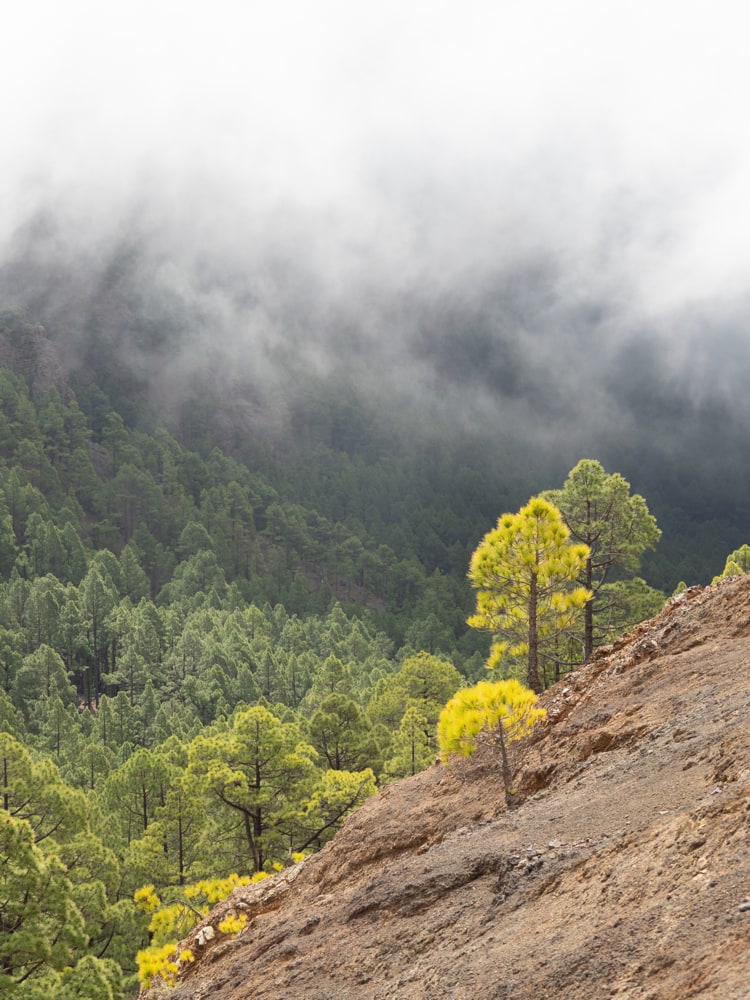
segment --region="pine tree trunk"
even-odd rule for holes
[[[588,661],[593,651],[593,606],[594,600],[593,597],[584,605],[584,662]],[[590,592],[592,589],[592,561],[590,556],[586,561],[586,573],[585,586]]]
[[[506,805],[510,809],[515,808],[518,798],[517,793],[513,785],[513,774],[508,753],[504,726],[501,719],[498,725],[497,730],[497,740],[500,747],[502,771]]]
[[[528,654],[527,677],[527,686],[536,693],[540,693],[542,689],[538,668],[539,645],[537,615],[538,603],[538,580],[535,570],[531,575],[530,582],[529,603]]]

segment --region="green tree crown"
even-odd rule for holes
[[[536,496],[516,514],[506,513],[499,518],[496,528],[488,532],[472,556],[468,576],[477,593],[476,613],[467,620],[472,627],[490,631],[495,636],[488,666],[495,667],[506,653],[527,658],[527,685],[534,691],[541,691],[540,660],[566,630],[570,630],[591,595],[590,590],[577,584],[589,554],[589,548],[583,543],[574,544],[558,510],[550,501]]]

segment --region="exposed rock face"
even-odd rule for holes
[[[40,399],[49,388],[57,388],[63,398],[66,398],[69,392],[56,347],[49,338],[41,325],[30,323],[22,314],[10,311],[0,312],[0,367],[8,369],[26,378],[33,399]]]
[[[550,715],[527,750],[520,780],[521,807],[506,812],[499,768],[485,755],[456,770],[437,765],[412,779],[390,785],[363,806],[320,854],[262,883],[235,891],[186,940],[198,957],[171,995],[176,1000],[414,1000],[418,998],[545,1000],[601,1000],[604,996],[643,1000],[747,1000],[750,989],[750,576],[692,591],[542,696]],[[230,911],[248,913],[248,926],[235,938],[204,933]]]

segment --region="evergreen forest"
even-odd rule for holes
[[[477,442],[402,439],[390,444],[386,426],[345,386],[308,382],[285,439],[234,433],[212,415],[209,397],[193,401],[173,420],[97,359],[87,368],[42,380],[38,329],[16,313],[2,316],[3,354],[14,363],[0,370],[0,761],[2,780],[0,903],[0,994],[23,997],[121,998],[137,991],[136,954],[153,937],[153,900],[213,899],[219,885],[267,873],[289,858],[322,847],[353,809],[385,782],[414,773],[435,761],[437,716],[458,689],[484,678],[491,637],[467,626],[474,600],[467,574],[472,551],[499,514],[558,482],[536,482],[537,469],[493,468]],[[657,611],[678,581],[656,554],[648,554],[639,570],[612,580],[613,611],[599,642]],[[571,652],[545,684],[577,663]]]

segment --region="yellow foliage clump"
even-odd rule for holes
[[[257,880],[256,876],[241,876],[237,874],[232,874],[226,878],[220,879],[205,879],[184,888],[184,896],[189,899],[203,898],[205,902],[213,905],[227,898],[234,889]],[[262,877],[266,877],[266,873],[258,873]]]
[[[149,988],[156,977],[161,978],[167,986],[175,985],[177,975],[179,971],[179,965],[174,961],[175,943],[171,942],[160,946],[152,946],[137,953],[136,958],[140,980],[144,988]]]
[[[222,933],[236,935],[244,928],[247,922],[247,915],[243,913],[239,914],[229,913],[218,925],[218,930]]]
[[[207,915],[210,909],[208,905],[196,907],[194,911],[178,900],[177,902],[164,906],[153,914],[149,925],[149,929],[153,941],[158,944],[164,943],[169,940],[178,940],[186,935],[198,921],[201,917]]]
[[[137,889],[134,895],[134,900],[138,907],[148,912],[155,912],[161,905],[161,900],[157,894],[153,883]]]
[[[234,874],[222,879],[205,879],[180,889],[182,897],[165,904],[152,883],[136,890],[134,900],[140,909],[150,914],[149,930],[153,944],[137,954],[137,960],[140,979],[144,987],[148,987],[154,977],[160,977],[167,986],[174,985],[181,965],[195,960],[190,949],[183,949],[176,959],[177,942],[186,936],[202,917],[210,912],[211,907],[225,899],[237,888],[269,877],[268,872],[258,872],[251,876]],[[246,925],[247,917],[243,915],[227,917],[217,928],[224,934],[237,934]],[[296,855],[294,860],[299,860],[305,855]]]
[[[502,726],[506,740],[511,741],[520,738],[529,732],[535,723],[546,715],[545,710],[536,707],[536,695],[514,678],[495,682],[483,681],[472,687],[459,690],[442,710],[437,727],[438,743],[444,760],[452,753],[467,756],[475,750],[480,733],[495,730]]]

